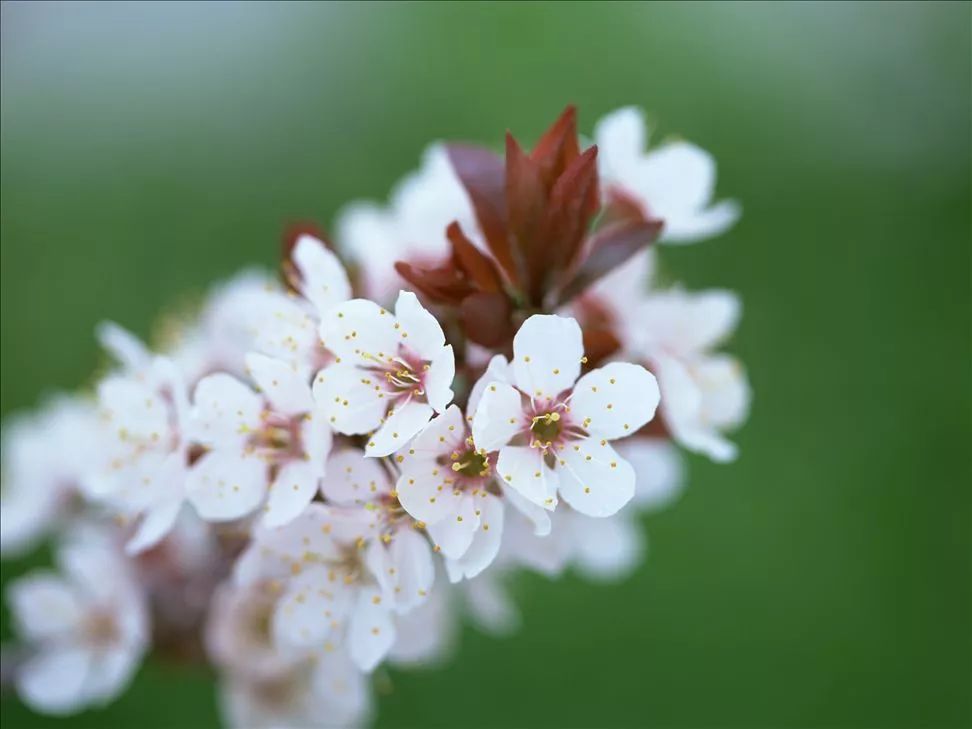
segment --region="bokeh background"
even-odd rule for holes
[[[585,132],[604,112],[632,102],[648,109],[661,137],[680,134],[711,150],[719,161],[719,193],[742,201],[743,220],[723,239],[663,252],[665,268],[692,287],[725,286],[741,291],[746,313],[732,348],[748,365],[756,396],[751,421],[739,435],[743,457],[730,467],[690,458],[688,490],[675,507],[646,519],[652,554],[635,576],[613,587],[527,577],[516,584],[525,626],[509,640],[466,631],[456,660],[439,669],[390,673],[380,704],[379,727],[968,727],[972,721],[970,566],[970,5],[966,3],[460,4],[122,4],[2,3],[2,311],[2,414],[33,406],[47,391],[84,385],[99,362],[92,326],[108,316],[147,336],[158,313],[247,264],[274,265],[281,225],[298,218],[329,223],[340,204],[357,197],[382,198],[433,138],[499,141],[507,128],[531,142],[569,101],[578,104]],[[214,727],[218,721],[213,685],[207,673],[149,663],[129,693],[107,709],[64,720],[36,717],[9,695],[2,702],[3,727]],[[4,582],[27,568],[22,562],[3,564]]]

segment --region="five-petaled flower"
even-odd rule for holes
[[[608,516],[620,510],[634,495],[635,479],[633,468],[610,446],[610,441],[633,434],[653,417],[660,398],[656,379],[641,366],[614,362],[579,377],[583,356],[582,332],[574,319],[551,315],[533,315],[522,326],[513,340],[513,361],[508,366],[505,377],[487,385],[473,419],[473,436],[476,443],[487,451],[498,450],[497,471],[504,482],[528,500],[551,510],[555,508],[560,494],[574,510],[592,516]]]
[[[444,411],[454,396],[451,386],[456,369],[452,346],[446,345],[443,330],[436,318],[423,307],[412,292],[401,291],[393,314],[369,300],[354,299],[336,307],[326,314],[321,325],[321,336],[325,346],[337,356],[336,362],[318,373],[314,380],[314,395],[333,428],[342,434],[365,434],[374,430],[366,445],[367,456],[386,456],[404,445],[438,412]]]

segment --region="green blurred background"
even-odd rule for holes
[[[970,517],[970,4],[764,4],[106,4],[2,4],[2,412],[31,407],[45,391],[82,385],[99,361],[92,326],[108,316],[145,335],[170,303],[248,264],[273,265],[283,222],[311,218],[328,224],[341,203],[357,197],[383,198],[432,138],[498,141],[507,127],[529,142],[571,101],[579,106],[583,130],[619,104],[646,107],[662,135],[682,135],[711,150],[719,161],[719,194],[741,200],[745,216],[730,234],[699,246],[664,250],[664,265],[691,287],[726,286],[742,292],[746,315],[732,347],[748,365],[756,396],[751,420],[739,436],[743,457],[730,467],[691,458],[688,491],[674,508],[647,518],[651,556],[634,577],[614,587],[529,578],[516,585],[525,627],[509,640],[466,631],[457,659],[440,669],[391,673],[391,691],[380,699],[379,727],[963,727],[972,724]],[[207,675],[151,663],[128,694],[107,709],[64,721],[35,717],[10,696],[2,700],[3,727],[210,727],[218,724],[214,694]],[[6,563],[4,580],[23,571],[26,563]]]

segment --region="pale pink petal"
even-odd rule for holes
[[[362,450],[355,448],[345,448],[331,454],[327,463],[327,473],[321,482],[321,493],[331,502],[342,506],[361,505],[370,502],[390,490],[390,477],[380,460],[366,457]]]
[[[75,712],[85,707],[91,700],[85,689],[92,660],[92,654],[80,647],[69,644],[62,646],[58,645],[42,651],[29,660],[22,668],[17,677],[17,689],[21,698],[36,711],[48,714],[63,715]]]
[[[352,614],[348,637],[351,658],[361,671],[370,672],[379,664],[394,644],[395,636],[395,628],[389,609],[384,603],[381,591],[376,588],[367,588],[361,590]]]
[[[13,617],[23,637],[30,640],[41,640],[69,634],[76,629],[83,616],[83,610],[76,588],[60,577],[50,573],[34,572],[11,583],[7,590],[8,598]]]
[[[302,235],[297,241],[292,253],[292,258],[301,275],[301,293],[315,306],[319,315],[351,297],[351,287],[346,271],[336,255],[332,252],[318,239],[310,235]]]
[[[451,388],[455,375],[455,362],[452,346],[450,345],[438,349],[431,361],[425,376],[426,399],[436,412],[444,411],[453,398],[454,393]]]
[[[264,525],[271,528],[287,524],[301,514],[310,503],[317,491],[322,472],[320,466],[308,461],[298,460],[282,465],[270,489],[263,517]]]
[[[324,346],[348,364],[371,366],[377,362],[386,363],[392,357],[397,356],[400,339],[394,315],[375,303],[364,299],[354,299],[335,306],[322,316],[320,331]]]
[[[479,523],[471,544],[461,557],[455,560],[447,559],[446,566],[450,581],[455,582],[476,577],[493,562],[499,550],[502,538],[504,515],[502,500],[488,493],[483,499],[477,499],[477,507],[479,511]]]
[[[457,559],[463,555],[470,546],[475,532],[479,525],[479,517],[476,512],[480,509],[479,502],[484,499],[475,497],[470,494],[465,494],[450,499],[454,505],[454,510],[442,519],[427,525],[427,531],[433,542],[447,558]]]

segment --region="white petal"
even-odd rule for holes
[[[292,258],[302,277],[301,292],[315,306],[319,315],[351,297],[351,286],[346,272],[339,260],[321,241],[310,235],[301,235],[293,249]]]
[[[406,460],[401,464],[402,472],[396,486],[399,500],[405,510],[415,519],[431,525],[443,520],[454,520],[461,510],[462,492],[457,496],[453,488],[446,480],[452,476],[452,471],[448,464],[440,464],[434,459],[419,460],[415,457],[401,456]]]
[[[731,429],[741,424],[747,417],[750,405],[751,393],[745,372],[737,360],[729,355],[715,355],[694,363],[693,368],[694,374],[703,389],[703,397],[702,410],[705,421],[720,429]]]
[[[455,450],[463,447],[467,432],[462,413],[457,405],[450,405],[444,412],[431,419],[427,425],[419,432],[406,449],[401,450],[403,469],[410,460],[417,458],[423,462],[436,459],[440,456],[449,455]]]
[[[391,563],[396,568],[391,580],[391,586],[396,608],[402,613],[422,603],[428,596],[435,578],[435,573],[431,550],[427,540],[418,532],[409,528],[397,530],[388,548]]]
[[[147,441],[155,441],[170,432],[169,411],[154,389],[133,378],[114,376],[110,376],[101,382],[98,387],[99,400],[102,410],[110,417],[110,426],[116,431],[118,438],[124,442],[132,440]]]
[[[396,406],[393,412],[370,438],[366,447],[366,455],[373,457],[382,457],[390,454],[407,444],[429,421],[433,414],[433,408],[428,404],[411,401],[402,406]]]
[[[678,441],[680,431],[692,428],[699,422],[702,404],[702,390],[684,363],[674,357],[666,356],[655,356],[652,361],[652,368],[655,373],[660,390],[661,404],[661,413],[667,425]]]
[[[697,211],[691,215],[670,217],[666,221],[660,242],[668,244],[677,244],[692,243],[718,236],[734,225],[741,216],[741,207],[735,200],[723,200],[703,210]]]
[[[370,707],[369,683],[366,676],[360,672],[347,655],[346,651],[334,651],[319,656],[315,663],[311,680],[315,699],[320,702],[320,709],[312,712],[312,720],[326,717],[327,726],[336,728],[365,726]]]
[[[599,120],[594,129],[594,139],[598,147],[598,156],[597,160],[600,173],[606,182],[616,182],[637,165],[644,152],[646,143],[646,126],[643,112],[636,107],[630,106],[618,109],[606,115]]]
[[[326,638],[341,625],[350,606],[351,595],[340,576],[330,580],[327,567],[312,564],[304,569],[290,581],[286,591],[278,601],[272,617],[272,631],[275,643],[286,651],[290,649],[321,646]]]
[[[213,451],[205,455],[190,469],[186,482],[187,496],[201,517],[208,521],[223,521],[237,519],[254,511],[264,498],[268,483],[267,464],[256,456],[220,451]]]
[[[507,446],[500,449],[497,465],[497,472],[506,484],[530,502],[549,510],[553,510],[557,503],[558,474],[545,464],[540,449],[523,446]]]
[[[637,522],[620,515],[613,518],[595,519],[576,518],[585,520],[580,529],[576,529],[577,549],[575,560],[580,571],[590,578],[601,580],[617,580],[630,574],[638,564],[644,551],[644,541],[641,525]]]
[[[640,365],[616,362],[590,372],[582,377],[575,385],[570,403],[570,414],[573,421],[581,423],[583,428],[595,438],[615,439],[631,435],[651,420],[654,415],[660,399],[659,390],[655,377]]]
[[[270,489],[263,518],[264,525],[268,527],[276,527],[290,522],[302,513],[310,503],[317,491],[321,473],[319,465],[307,461],[299,460],[285,464],[279,471]]]
[[[380,663],[393,645],[395,638],[395,627],[388,609],[383,603],[381,592],[376,588],[361,589],[352,615],[348,638],[351,658],[362,671],[370,672]]]
[[[444,519],[428,524],[427,531],[433,542],[447,558],[457,559],[465,553],[472,542],[474,534],[480,522],[477,512],[482,497],[477,498],[468,493],[458,497],[450,496],[444,496],[451,502],[452,510]]]
[[[179,497],[162,501],[150,508],[144,515],[135,533],[126,544],[125,550],[129,554],[137,554],[156,545],[161,540],[168,535],[175,523],[184,502],[180,494]]]
[[[400,339],[394,315],[373,302],[363,299],[353,299],[335,307],[322,316],[320,333],[325,347],[330,350],[347,363],[368,366],[374,365],[376,360],[385,363],[389,357],[397,356]]]
[[[505,486],[502,488],[504,497],[514,509],[528,519],[533,526],[533,532],[535,536],[543,537],[550,534],[552,526],[550,515],[547,509],[532,502],[523,497],[514,489]]]
[[[52,574],[37,572],[12,582],[7,592],[12,612],[20,633],[29,640],[39,640],[66,634],[76,629],[83,615],[83,608],[79,601],[75,588],[63,579]]]
[[[425,360],[432,360],[445,345],[445,337],[440,324],[434,316],[421,305],[414,293],[407,291],[400,291],[395,308],[395,315],[400,325],[400,333],[404,344]]]
[[[712,199],[716,174],[715,161],[709,153],[693,144],[679,141],[666,144],[654,149],[645,157],[637,178],[638,192],[644,197],[652,214],[667,219],[676,219],[703,209]]]
[[[677,448],[668,439],[639,437],[626,439],[614,444],[619,454],[632,465],[636,474],[636,491],[632,503],[639,509],[652,511],[665,507],[678,497],[684,487],[684,469],[681,456]]]
[[[582,333],[575,319],[553,315],[534,315],[526,320],[515,335],[513,345],[514,358],[512,364],[516,387],[532,397],[552,398],[571,387],[579,375],[583,353]]]
[[[485,498],[476,501],[480,511],[478,528],[475,533],[471,544],[460,559],[447,561],[446,566],[451,581],[456,582],[464,578],[469,579],[474,578],[493,562],[500,548],[502,537],[504,514],[502,501],[493,495],[487,494]]]
[[[591,439],[586,441],[570,443],[558,456],[559,487],[561,496],[577,511],[588,516],[605,517],[615,513],[632,499],[635,488],[635,474],[631,465],[617,454],[608,443]]]
[[[125,690],[139,665],[143,652],[141,645],[123,645],[101,652],[94,656],[84,691],[91,697],[92,702],[103,704],[115,698]]]
[[[206,445],[231,445],[240,443],[248,433],[260,425],[260,415],[263,409],[263,399],[249,387],[235,378],[225,373],[217,373],[203,378],[196,386],[193,399],[194,406],[192,414],[194,437]]]
[[[334,364],[322,370],[315,376],[313,388],[314,398],[318,407],[335,431],[348,435],[354,435],[367,433],[378,427],[389,405],[389,401],[381,391],[375,390],[376,385],[370,372],[344,364]]]
[[[327,418],[322,409],[318,408],[315,402],[315,410],[303,416],[303,421],[300,425],[300,437],[305,459],[312,463],[323,473],[325,469],[325,464],[333,446],[334,434],[327,422]]]
[[[390,477],[380,460],[366,457],[362,450],[355,448],[345,448],[333,453],[328,460],[327,473],[321,483],[321,493],[331,502],[345,506],[365,504],[390,491]]]
[[[523,409],[521,393],[511,386],[500,382],[494,382],[486,386],[474,415],[472,427],[474,441],[477,447],[492,452],[507,444],[514,435],[525,427],[525,417]]]
[[[507,359],[502,355],[494,355],[490,360],[485,371],[472,388],[468,399],[467,410],[468,414],[475,414],[482,396],[487,386],[492,383],[497,382],[512,384],[512,373]]]
[[[38,712],[61,715],[77,711],[84,707],[90,700],[85,688],[92,657],[88,650],[68,645],[63,647],[57,646],[43,651],[28,661],[22,668],[17,680],[18,693],[25,702]]]
[[[309,385],[296,368],[286,362],[256,353],[251,353],[246,356],[247,369],[275,412],[288,415],[299,415],[310,411],[313,403]]]
[[[491,570],[464,584],[466,595],[466,604],[470,614],[477,625],[494,634],[508,635],[519,627],[521,619],[515,603],[510,597],[501,581],[495,577],[497,570]]]
[[[453,398],[453,392],[451,388],[455,375],[455,363],[453,349],[450,345],[437,350],[434,357],[429,364],[429,368],[425,374],[425,381],[426,399],[436,412],[444,411]]]
[[[96,336],[101,346],[111,354],[126,370],[133,371],[141,370],[148,367],[153,355],[140,339],[132,333],[115,323],[108,321],[99,324],[96,331]]]
[[[635,333],[642,351],[649,356],[662,352],[684,358],[690,357],[714,347],[727,338],[735,328],[740,317],[741,305],[737,295],[732,292],[716,289],[693,293],[677,289],[650,294],[637,309],[633,318],[639,323]]]

